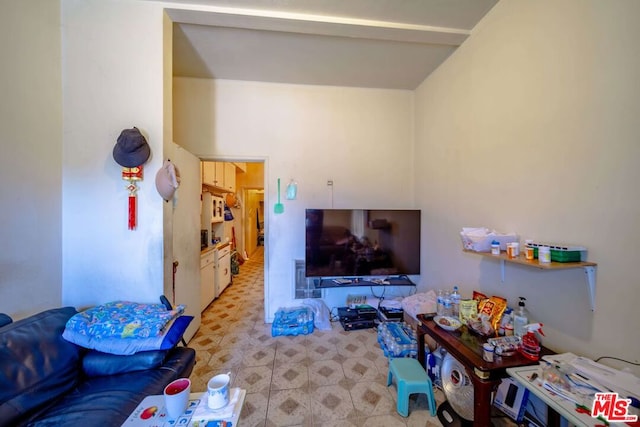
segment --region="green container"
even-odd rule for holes
[[[568,262],[581,262],[581,251],[563,251],[551,249],[551,261],[563,263]]]
[[[581,262],[581,251],[563,251],[551,249],[550,252],[550,257],[551,261],[556,262],[564,263],[569,262]],[[534,246],[534,259],[538,259],[538,248]]]
[[[555,249],[551,249],[551,261],[558,262],[578,262],[582,261],[582,256],[581,251],[560,251]],[[533,258],[538,260],[538,248],[534,247],[533,250]]]

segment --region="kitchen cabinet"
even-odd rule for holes
[[[204,311],[207,307],[216,297],[215,272],[216,250],[208,250],[201,253],[201,259],[200,266],[201,273],[200,277],[201,293],[200,310]]]
[[[220,162],[210,162],[202,162],[202,181],[203,185],[207,185],[213,187],[220,187],[223,185],[224,175],[224,163]]]
[[[202,162],[202,184],[206,186],[211,187],[221,193],[236,192],[236,167],[235,163],[225,162],[208,162]]]

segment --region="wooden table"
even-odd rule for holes
[[[468,331],[467,327],[463,326],[457,331],[449,332],[439,327],[433,320],[428,320],[423,314],[417,314],[417,321],[416,330],[418,341],[418,359],[423,366],[425,362],[424,337],[428,335],[432,338],[464,366],[473,384],[474,390],[474,425],[491,426],[490,418],[493,394],[501,382],[501,378],[507,376],[506,369],[512,367],[538,364],[518,353],[508,357],[495,356],[493,362],[487,362],[482,357],[482,346],[486,339]],[[553,354],[550,350],[543,347],[543,354]]]

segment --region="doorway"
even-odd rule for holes
[[[225,159],[208,159],[202,159],[203,181],[203,191],[208,191],[217,198],[224,201],[225,211],[223,218],[212,218],[214,223],[210,224],[211,218],[204,214],[205,210],[209,208],[208,203],[203,206],[202,227],[205,228],[210,225],[209,237],[224,242],[229,241],[237,253],[232,259],[231,272],[242,275],[242,264],[260,250],[264,250],[266,221],[264,203],[265,161],[246,161],[238,162]],[[267,262],[261,272],[263,284],[266,274]],[[266,320],[266,302],[267,286],[263,298]],[[225,171],[226,175],[222,173],[215,174],[219,170]],[[230,170],[234,171],[230,177]]]

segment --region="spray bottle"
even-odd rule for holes
[[[543,323],[533,323],[523,326],[527,333],[522,337],[522,341],[519,348],[519,352],[524,356],[530,359],[535,361],[539,360],[540,350],[541,349],[539,340],[536,336],[535,332],[541,333],[540,335],[544,336],[542,329]]]

